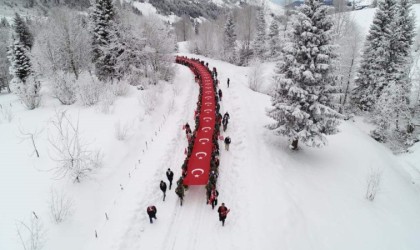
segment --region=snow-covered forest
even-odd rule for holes
[[[406,0],[380,0],[362,4],[343,0],[326,1],[308,0],[301,2],[284,1],[283,5],[267,0],[0,0],[0,249],[310,249],[420,249],[420,241],[420,4]],[[204,173],[207,185],[195,184],[190,179],[201,178]],[[150,206],[157,208],[156,217],[145,211]],[[168,179],[169,168],[174,173],[173,181]]]

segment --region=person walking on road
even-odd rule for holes
[[[227,82],[227,87],[229,88],[230,83],[230,79],[228,77]]]
[[[230,116],[228,112],[226,112],[223,117],[222,121],[223,129],[224,133],[226,131],[227,127],[230,117]]]
[[[229,136],[227,136],[224,140],[225,146],[225,150],[228,151],[229,151],[229,146],[231,142],[231,140]]]
[[[180,204],[182,207],[183,202],[184,192],[184,190],[185,192],[184,187],[182,183],[180,183],[175,190],[175,192],[178,196],[180,199]]]
[[[219,200],[217,200],[219,193],[214,187],[213,188],[210,193],[210,197],[209,202],[211,205],[213,210],[216,205],[217,205],[217,201]]]
[[[220,89],[218,90],[219,100],[222,101],[222,90]]]
[[[171,190],[173,178],[174,177],[174,173],[172,172],[170,168],[169,167],[166,173],[166,175],[169,181],[169,190]]]
[[[163,193],[163,201],[165,201],[166,195],[167,185],[162,179],[160,183],[160,188]]]
[[[151,225],[153,222],[153,218],[156,219],[157,219],[156,215],[157,211],[156,207],[154,205],[150,205],[152,206],[147,207],[147,213],[149,217]]]
[[[227,208],[223,202],[222,204],[218,209],[219,217],[219,221],[222,221],[222,226],[224,226],[224,225],[227,215],[230,211],[231,210]]]

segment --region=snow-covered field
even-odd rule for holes
[[[143,91],[132,88],[127,96],[118,98],[109,114],[101,113],[98,107],[62,106],[45,92],[41,108],[27,112],[13,94],[0,94],[2,110],[11,110],[13,117],[10,123],[0,111],[0,249],[23,249],[15,229],[20,228],[24,238],[27,234],[20,221],[29,225],[34,211],[43,227],[44,249],[58,250],[157,249],[346,249],[403,249],[414,250],[420,248],[420,145],[414,145],[412,154],[395,156],[386,148],[369,137],[360,122],[344,121],[340,127],[341,133],[329,137],[329,145],[321,149],[302,147],[300,151],[290,152],[286,139],[274,135],[264,127],[272,122],[265,114],[270,105],[270,96],[252,91],[247,87],[249,68],[235,66],[221,61],[200,57],[218,70],[223,96],[220,113],[228,111],[231,117],[228,129],[223,135],[232,137],[231,151],[221,151],[220,175],[218,181],[219,203],[224,202],[231,210],[223,228],[215,212],[206,204],[204,187],[192,187],[187,191],[184,206],[180,206],[172,189],[163,203],[159,187],[160,180],[166,180],[164,173],[170,167],[175,173],[175,181],[179,176],[187,143],[182,126],[186,121],[191,124],[199,90],[188,67],[177,65],[173,84],[165,84]],[[52,129],[51,120],[56,110],[65,109],[75,121],[78,117],[83,139],[90,147],[100,149],[103,155],[103,166],[79,184],[68,178],[55,179],[53,170],[57,163],[50,158],[51,152],[48,136]],[[50,189],[62,190],[73,200],[72,215],[60,224],[53,223],[50,217],[49,207]],[[374,201],[365,199],[367,177],[373,169],[381,173],[380,189]],[[157,91],[157,101],[151,114],[147,114],[140,100],[150,91]],[[36,157],[30,140],[23,140],[19,127],[26,132],[39,132],[35,141],[41,157]],[[127,140],[119,141],[114,137],[116,122],[129,126]],[[157,205],[157,221],[153,224],[149,223],[145,208],[151,204]],[[264,90],[269,91],[271,63],[264,68]],[[188,53],[184,42],[179,48],[183,55],[199,57]],[[225,85],[228,77],[231,81],[230,89]]]
[[[181,126],[187,121],[191,123],[198,91],[191,72],[185,67],[177,65],[177,75],[173,85],[167,85],[160,90],[158,106],[152,116],[145,115],[137,99],[140,91],[133,89],[128,96],[117,100],[112,114],[102,114],[94,108],[85,108],[75,105],[67,108],[71,115],[79,118],[84,138],[94,146],[100,148],[104,155],[104,166],[79,184],[66,179],[54,180],[52,172],[44,171],[54,167],[55,162],[49,159],[47,136],[50,118],[58,104],[49,98],[39,110],[25,111],[12,95],[1,94],[0,101],[3,106],[12,104],[14,118],[11,123],[0,123],[1,153],[0,195],[1,203],[0,249],[20,249],[15,225],[21,220],[28,222],[34,211],[42,222],[46,237],[45,249],[417,249],[420,245],[420,203],[419,190],[410,180],[403,168],[407,158],[393,156],[390,151],[370,138],[352,122],[343,122],[340,133],[329,138],[329,145],[322,149],[304,148],[297,152],[291,152],[285,139],[275,136],[264,127],[271,122],[264,112],[270,105],[269,96],[251,91],[247,86],[248,68],[238,67],[220,61],[204,59],[218,68],[224,94],[221,111],[229,111],[232,119],[226,134],[232,137],[231,152],[222,151],[219,182],[220,202],[224,202],[231,210],[225,227],[221,227],[216,214],[206,203],[204,187],[191,187],[187,192],[184,206],[180,207],[175,194],[170,190],[166,201],[162,202],[158,185],[168,167],[174,170],[177,179],[184,156],[183,152],[186,142]],[[73,200],[73,216],[57,226],[49,219],[48,200],[51,185],[64,190]],[[365,199],[366,179],[370,170],[378,168],[382,171],[381,189],[373,203]],[[31,141],[21,141],[17,127],[20,122],[26,130],[41,130],[37,140],[41,158],[31,155]],[[114,124],[119,120],[132,124],[129,137],[124,141],[115,140]],[[150,204],[156,204],[158,219],[154,225],[149,224],[145,209]],[[227,77],[231,78],[231,88],[226,87]],[[411,160],[411,164],[419,164],[418,158]]]

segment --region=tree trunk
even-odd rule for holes
[[[344,95],[343,103],[342,104],[342,105],[343,110],[346,103],[349,89],[351,76],[353,68],[354,60],[354,58],[352,58],[350,68],[349,68],[347,84]]]
[[[296,139],[292,141],[291,148],[293,150],[297,150],[298,146],[298,139]]]

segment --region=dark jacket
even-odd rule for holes
[[[170,170],[169,169],[166,173],[166,175],[169,181],[172,181],[174,176],[174,173]]]
[[[224,206],[220,206],[218,209],[218,214],[219,212],[220,217],[224,217],[224,219],[227,215],[229,211],[229,210],[228,208]]]
[[[160,189],[164,192],[166,192],[167,186],[165,182],[163,181],[161,181],[160,184]]]
[[[149,206],[147,209],[147,214],[150,216],[154,216],[156,214],[157,210],[155,206]]]
[[[231,142],[231,140],[229,136],[227,137],[226,137],[224,141],[226,144],[230,144]]]

